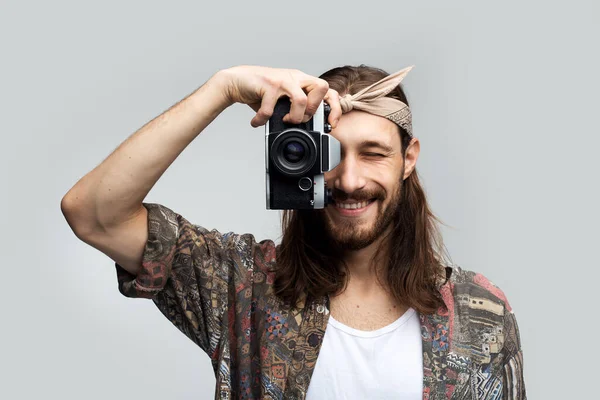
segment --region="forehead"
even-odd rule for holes
[[[354,110],[350,112],[342,115],[336,128],[332,130],[331,134],[337,139],[346,150],[368,145],[374,145],[378,143],[384,146],[392,148],[399,151],[401,147],[399,130],[396,124],[386,118],[361,111]]]

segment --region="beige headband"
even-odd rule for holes
[[[412,127],[412,119],[411,112],[407,104],[394,98],[386,97],[403,79],[414,66],[410,66],[390,75],[375,83],[353,95],[347,94],[340,98],[340,104],[342,109],[342,113],[346,113],[354,109],[385,117],[406,130],[411,137],[413,136]]]

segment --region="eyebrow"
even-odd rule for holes
[[[373,147],[381,149],[386,152],[390,153],[394,152],[394,149],[390,146],[386,144],[377,141],[371,140],[363,140],[359,145],[360,148],[371,148]]]

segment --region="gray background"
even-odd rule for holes
[[[0,77],[2,206],[2,332],[0,397],[4,399],[211,399],[214,380],[208,357],[164,318],[150,301],[128,299],[118,294],[113,261],[75,237],[60,212],[60,200],[74,183],[98,164],[134,131],[198,87],[217,70],[242,63],[297,68],[314,75],[338,65],[366,63],[392,71],[414,64],[415,68],[404,81],[422,148],[418,166],[433,209],[451,228],[443,228],[446,242],[455,263],[484,274],[505,292],[518,318],[524,350],[526,384],[530,399],[595,398],[597,355],[595,301],[598,261],[598,111],[599,76],[597,2],[461,2],[450,5],[445,2],[285,2],[117,1],[87,2],[59,1],[3,1],[0,13],[1,67]],[[163,203],[195,223],[223,231],[252,232],[259,239],[280,237],[278,212],[264,210],[264,128],[251,129],[252,109],[236,104],[224,112],[182,154],[151,191],[145,201]]]

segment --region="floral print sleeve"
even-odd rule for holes
[[[252,254],[254,250],[254,239],[252,235],[222,234],[215,230],[209,231],[202,227],[194,225],[168,208],[158,204],[142,203],[148,209],[148,238],[144,251],[141,270],[135,277],[116,263],[119,292],[128,297],[139,297],[152,299],[159,309],[174,325],[207,353],[214,362],[218,356],[223,330],[223,318],[228,309],[229,299],[232,287],[243,285],[251,279]]]

